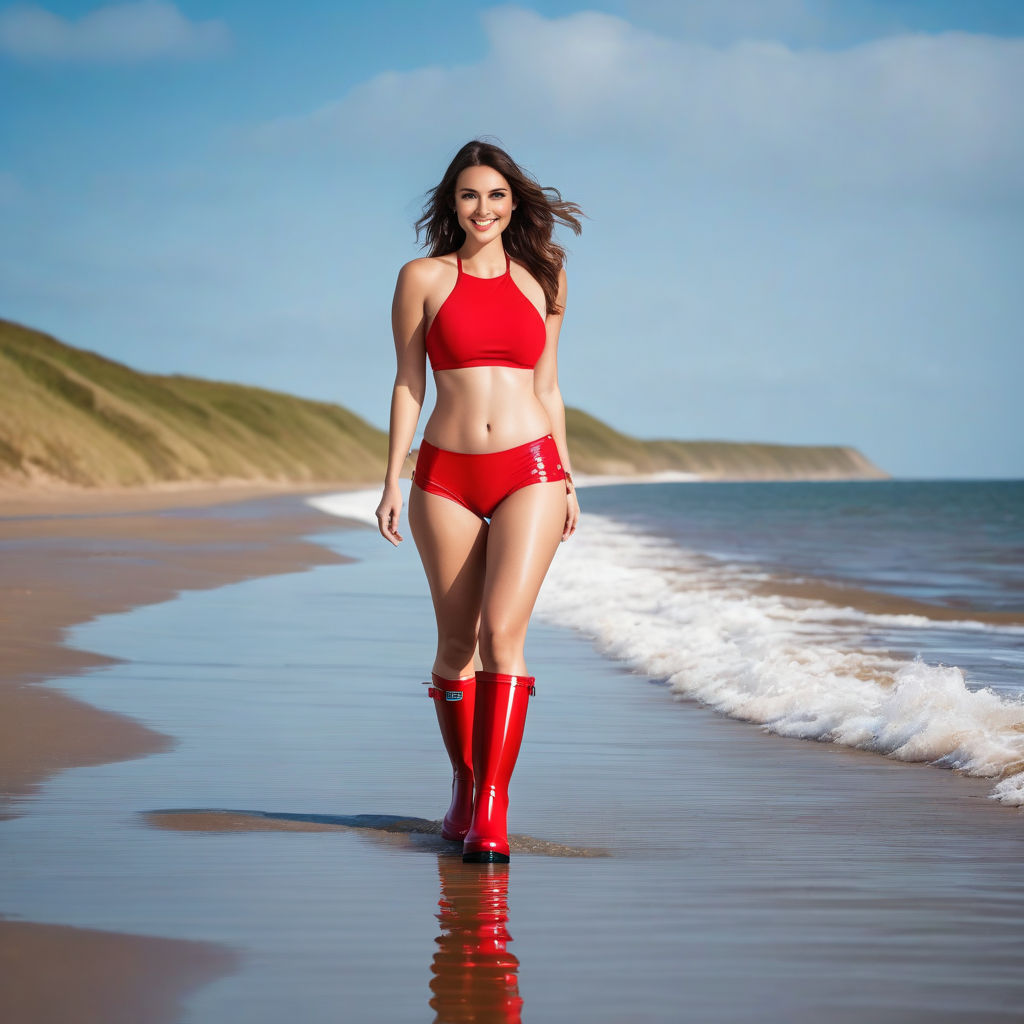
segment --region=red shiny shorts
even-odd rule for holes
[[[549,434],[537,440],[502,451],[490,453],[461,453],[440,449],[424,440],[419,449],[413,479],[416,485],[426,492],[442,496],[463,506],[482,518],[490,518],[501,501],[517,490],[532,484],[565,480],[565,475],[553,437]]]

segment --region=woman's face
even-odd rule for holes
[[[486,166],[475,166],[464,169],[457,178],[454,200],[458,221],[467,236],[485,242],[497,238],[508,224],[516,204],[513,199],[509,183],[498,171]]]

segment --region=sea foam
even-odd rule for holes
[[[363,489],[327,494],[305,499],[308,504],[327,514],[377,527],[376,509],[381,499],[381,489],[373,490]],[[405,499],[408,500],[409,482],[404,480],[399,482]]]
[[[655,679],[664,679],[678,696],[696,699],[728,715],[756,723],[780,735],[838,743],[909,761],[924,761],[973,775],[1001,779],[990,795],[1006,804],[1024,805],[1024,701],[967,686],[961,669],[900,659],[868,649],[870,632],[894,623],[905,629],[931,628],[932,622],[919,616],[877,615],[764,592],[765,576],[740,565],[716,565],[704,557],[601,515],[589,514],[577,536],[559,550],[537,604],[537,612],[550,621],[588,633],[604,653]]]

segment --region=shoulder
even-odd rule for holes
[[[422,257],[411,260],[402,266],[399,272],[398,279],[399,286],[417,289],[426,289],[453,272],[457,272],[457,263],[454,253],[438,257]]]

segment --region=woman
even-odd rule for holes
[[[428,356],[434,373],[438,401],[425,426],[409,501],[409,522],[428,580],[437,622],[438,645],[429,689],[454,772],[451,804],[443,822],[442,836],[464,842],[463,861],[508,863],[507,788],[519,749],[534,677],[528,676],[523,651],[529,616],[558,543],[574,534],[579,514],[566,443],[564,408],[558,386],[556,354],[565,301],[564,249],[551,239],[556,220],[580,232],[579,209],[551,189],[543,189],[499,147],[474,140],[461,149],[428,199],[416,231],[425,233],[430,255],[405,264],[398,277],[392,315],[398,365],[391,405],[389,458],[385,486],[377,514],[380,533],[393,544],[401,543],[399,474],[411,445],[424,399]],[[474,654],[478,645],[482,671],[474,673]]]

